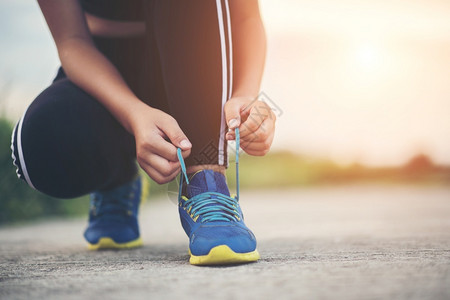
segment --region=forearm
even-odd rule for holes
[[[124,81],[118,71],[113,65],[95,46],[92,40],[83,10],[78,0],[38,0],[41,9],[49,27],[58,50],[62,66],[70,80],[76,84],[82,89],[93,96],[111,112],[115,117],[128,131],[132,132],[132,126],[131,122],[134,112],[142,110],[143,103],[137,98]]]
[[[88,40],[76,38],[69,38],[58,46],[59,54],[62,65],[69,79],[95,98],[110,111],[121,124],[130,132],[132,131],[132,126],[131,122],[133,114],[137,111],[139,111],[144,103],[137,98],[127,85],[113,64],[102,54]]]
[[[233,53],[233,88],[232,97],[248,97],[255,98],[258,94],[260,89],[260,85],[264,68],[266,52],[266,38],[263,25],[259,13],[255,16],[232,19]]]

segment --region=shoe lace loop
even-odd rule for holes
[[[201,222],[220,221],[240,221],[241,217],[237,208],[239,199],[239,154],[240,140],[239,129],[235,128],[236,144],[236,193],[237,193],[235,197],[231,197],[217,192],[205,192],[188,199],[187,197],[181,195],[183,179],[189,184],[189,180],[187,175],[185,163],[181,153],[181,149],[177,148],[177,155],[181,165],[182,173],[180,180],[179,195],[179,199],[184,200],[182,204],[187,211],[195,221],[201,216]]]
[[[125,212],[129,215],[132,215],[133,205],[132,200],[134,196],[135,190],[134,186],[125,186],[117,190],[102,192],[97,192],[93,193],[91,200],[91,205],[90,210],[93,215],[99,217],[105,217],[107,218],[116,216],[110,213]]]
[[[184,206],[194,220],[201,216],[201,222],[220,221],[239,221],[240,219],[239,213],[237,210],[236,199],[216,192],[205,192],[188,199],[184,197]]]

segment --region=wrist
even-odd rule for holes
[[[135,135],[137,128],[139,128],[139,121],[141,118],[140,116],[149,110],[154,109],[139,99],[136,98],[128,102],[123,111],[123,116],[121,122],[127,131],[132,134]]]
[[[250,100],[254,100],[259,96],[248,93],[246,94],[237,93],[233,93],[230,98],[230,100],[233,99],[237,99]]]
[[[243,98],[247,99],[254,100],[258,97],[260,91],[253,88],[247,88],[241,87],[243,88],[237,88],[233,90],[231,98]]]

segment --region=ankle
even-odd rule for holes
[[[226,169],[226,167],[225,166],[217,165],[197,165],[193,166],[189,166],[186,170],[189,175],[198,171],[207,169],[212,170],[216,172],[218,172],[224,175],[225,175]]]

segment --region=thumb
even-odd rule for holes
[[[229,128],[230,129],[235,129],[235,128],[240,126],[241,120],[240,112],[245,103],[244,102],[239,100],[240,99],[232,99],[234,98],[230,99],[225,103],[224,110],[226,121]]]
[[[188,139],[179,126],[175,119],[171,118],[168,122],[165,122],[161,125],[163,125],[162,131],[166,134],[170,141],[173,145],[182,149],[183,150],[188,150],[193,147],[192,146],[192,145]]]

